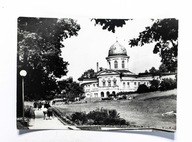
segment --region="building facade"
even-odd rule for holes
[[[85,78],[81,80],[80,79],[80,84],[83,85],[84,90],[84,94],[86,98],[106,98],[110,96],[114,96],[119,92],[134,92],[138,90],[139,85],[144,84],[147,86],[150,86],[150,81],[154,79],[158,79],[160,80],[163,78],[170,78],[175,79],[175,74],[173,73],[169,73],[159,76],[161,75],[142,74],[138,74],[132,73],[129,69],[129,61],[130,57],[127,54],[126,48],[121,45],[117,40],[110,48],[107,56],[106,59],[108,63],[108,68],[97,71],[97,73],[96,77],[92,78]]]

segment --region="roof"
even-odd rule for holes
[[[137,75],[128,70],[119,70],[105,69],[107,70],[99,71],[97,74],[97,76],[102,75],[102,73],[111,74],[117,74],[121,76],[135,76]]]
[[[162,73],[139,73],[138,76],[139,77],[154,76],[159,76],[172,75],[176,75],[178,73],[170,72],[172,73],[166,72]]]
[[[117,40],[113,45],[112,44],[109,50],[108,57],[111,56],[122,55],[127,56],[127,52],[125,47],[121,45]]]

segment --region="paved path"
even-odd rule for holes
[[[53,118],[52,119],[44,120],[44,118],[43,111],[41,110],[35,110],[35,116],[36,116],[34,120],[31,120],[29,129],[69,129],[67,130],[78,129],[74,126],[71,126],[62,124],[58,119],[57,117],[53,116]]]

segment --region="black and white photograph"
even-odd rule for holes
[[[179,20],[176,18],[163,18],[159,19],[153,18],[128,18],[130,17],[112,19],[110,18],[89,18],[81,17],[77,18],[27,17],[18,17],[17,22],[17,71],[16,96],[17,114],[16,119],[17,129],[21,130],[25,129],[34,130],[50,129],[100,131],[124,131],[128,130],[133,131],[139,130],[144,131],[151,131],[155,130],[173,133],[177,130],[177,90],[178,46],[178,30]]]

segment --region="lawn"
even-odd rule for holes
[[[125,119],[131,123],[133,125],[144,127],[150,127],[160,129],[164,129],[175,130],[176,128],[176,117],[174,116],[162,116],[162,114],[168,112],[172,111],[176,112],[176,97],[177,91],[176,89],[174,90],[159,92],[155,92],[139,94],[133,94],[136,98],[132,100],[109,100],[97,102],[78,104],[74,104],[56,105],[55,107],[59,108],[63,113],[63,114],[68,115],[74,112],[85,112],[87,113],[97,108],[101,108],[102,107],[108,109],[116,109],[117,111],[120,115],[120,117]]]

